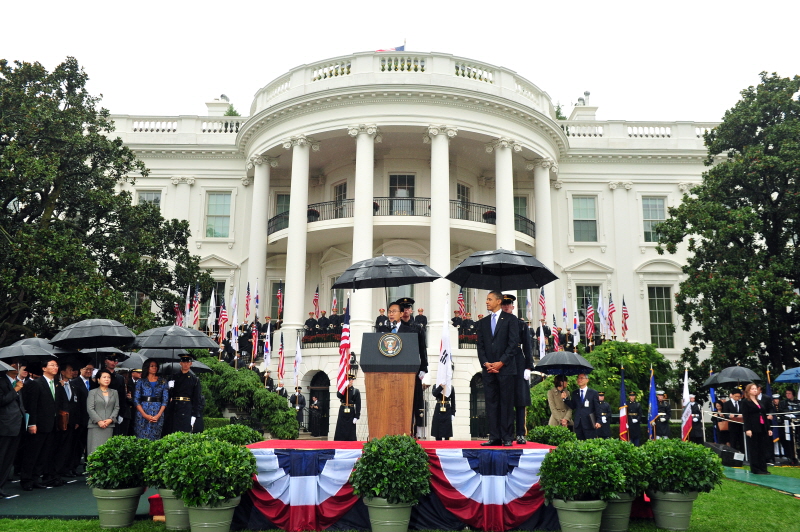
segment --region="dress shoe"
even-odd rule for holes
[[[65,481],[62,479],[57,477],[41,482],[46,486],[53,487],[57,487],[65,485]]]
[[[510,447],[513,445],[513,441],[509,440],[505,440],[507,441],[503,441],[502,445],[505,446]]]
[[[491,440],[482,443],[479,445],[484,446],[501,446],[502,444],[503,443],[499,440]]]
[[[31,491],[34,489],[46,489],[47,487],[37,482],[31,484],[23,485],[22,488],[25,491]]]
[[[516,440],[516,443],[522,445],[526,444],[527,442],[527,441],[524,436],[518,436]]]
[[[10,496],[4,492],[0,491],[0,498],[7,498]]]

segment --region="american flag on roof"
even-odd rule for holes
[[[387,52],[400,51],[404,51],[405,49],[405,42],[404,45],[392,48],[391,48],[376,50],[376,52]]]

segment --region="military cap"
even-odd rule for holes
[[[656,393],[658,395],[665,395],[665,392],[662,390],[657,390]]]
[[[401,309],[409,308],[413,308],[414,304],[415,304],[415,300],[409,297],[402,297],[397,300],[397,302]]]
[[[193,360],[194,360],[192,356],[188,354],[184,354],[180,355],[180,362],[193,362]]]
[[[516,297],[514,295],[510,294],[503,294],[501,304],[512,304],[516,301]]]

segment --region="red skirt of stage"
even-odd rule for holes
[[[410,528],[421,530],[459,530],[465,527],[489,531],[520,530],[559,530],[556,511],[545,503],[538,483],[540,463],[552,447],[531,443],[509,447],[488,448],[480,446],[480,442],[462,441],[420,442],[429,456],[432,492],[413,508]],[[249,446],[257,460],[258,472],[252,489],[237,510],[233,525],[234,529],[260,530],[278,528],[292,532],[316,530],[368,530],[370,525],[366,508],[354,493],[348,480],[354,464],[361,454],[362,442],[334,442],[273,440]]]

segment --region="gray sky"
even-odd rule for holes
[[[800,75],[800,58],[796,28],[800,7],[798,0],[761,2],[693,0],[664,3],[614,1],[596,2],[568,1],[443,2],[434,0],[397,2],[248,1],[244,0],[178,2],[174,0],[102,1],[76,0],[69,2],[47,0],[36,2],[8,1],[1,7],[4,20],[0,34],[0,58],[40,62],[50,70],[68,55],[75,56],[90,76],[89,91],[103,95],[103,106],[118,114],[178,115],[207,113],[204,102],[226,93],[242,115],[247,115],[255,91],[295,66],[351,53],[400,46],[406,38],[408,51],[449,53],[513,69],[563,104],[567,113],[585,90],[591,91],[591,104],[599,106],[598,119],[717,121],[737,100],[742,89],[758,83],[758,73],[764,70],[786,76]]]

